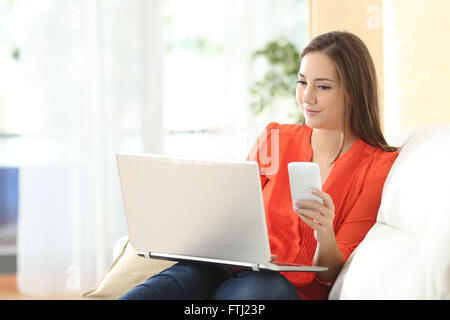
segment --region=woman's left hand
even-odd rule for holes
[[[314,229],[314,233],[315,239],[319,242],[335,241],[335,236],[333,227],[333,223],[335,215],[335,208],[331,196],[324,192],[313,188],[311,193],[323,199],[323,205],[314,200],[302,200],[294,202],[294,211],[298,213],[300,218],[309,226]]]

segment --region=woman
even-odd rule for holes
[[[247,159],[256,161],[260,164],[261,179],[271,251],[279,261],[301,264],[311,264],[329,267],[326,272],[268,272],[238,271],[228,268],[202,264],[179,263],[155,276],[125,294],[121,299],[311,299],[326,299],[332,285],[344,263],[375,222],[381,199],[382,188],[390,169],[398,154],[398,149],[388,146],[381,131],[375,68],[367,47],[357,36],[347,32],[334,31],[320,35],[312,40],[302,53],[301,65],[298,76],[296,97],[304,117],[302,125],[270,123],[253,147]],[[319,165],[323,191],[315,190],[311,191],[323,200],[323,205],[316,201],[309,200],[297,201],[292,206],[287,169],[288,163],[297,161],[315,162]],[[276,154],[266,155],[267,150],[278,150]],[[269,170],[275,164],[276,170]]]

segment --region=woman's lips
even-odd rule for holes
[[[319,113],[321,111],[317,111],[308,109],[304,109],[305,114],[309,116],[315,115]]]

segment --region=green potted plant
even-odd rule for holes
[[[296,123],[300,123],[303,118],[295,98],[297,75],[300,65],[300,54],[295,45],[283,37],[268,43],[264,48],[255,51],[252,55],[252,61],[259,59],[264,59],[268,64],[268,69],[262,78],[254,82],[250,87],[250,92],[252,99],[250,106],[252,111],[256,114],[260,114],[269,108],[275,107],[279,101],[284,99],[288,101],[293,100],[288,105],[287,113],[289,118]]]

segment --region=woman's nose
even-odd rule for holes
[[[314,89],[314,88],[310,86],[306,86],[303,91],[303,95],[302,99],[304,103],[311,104],[311,105],[315,104],[316,100]]]

